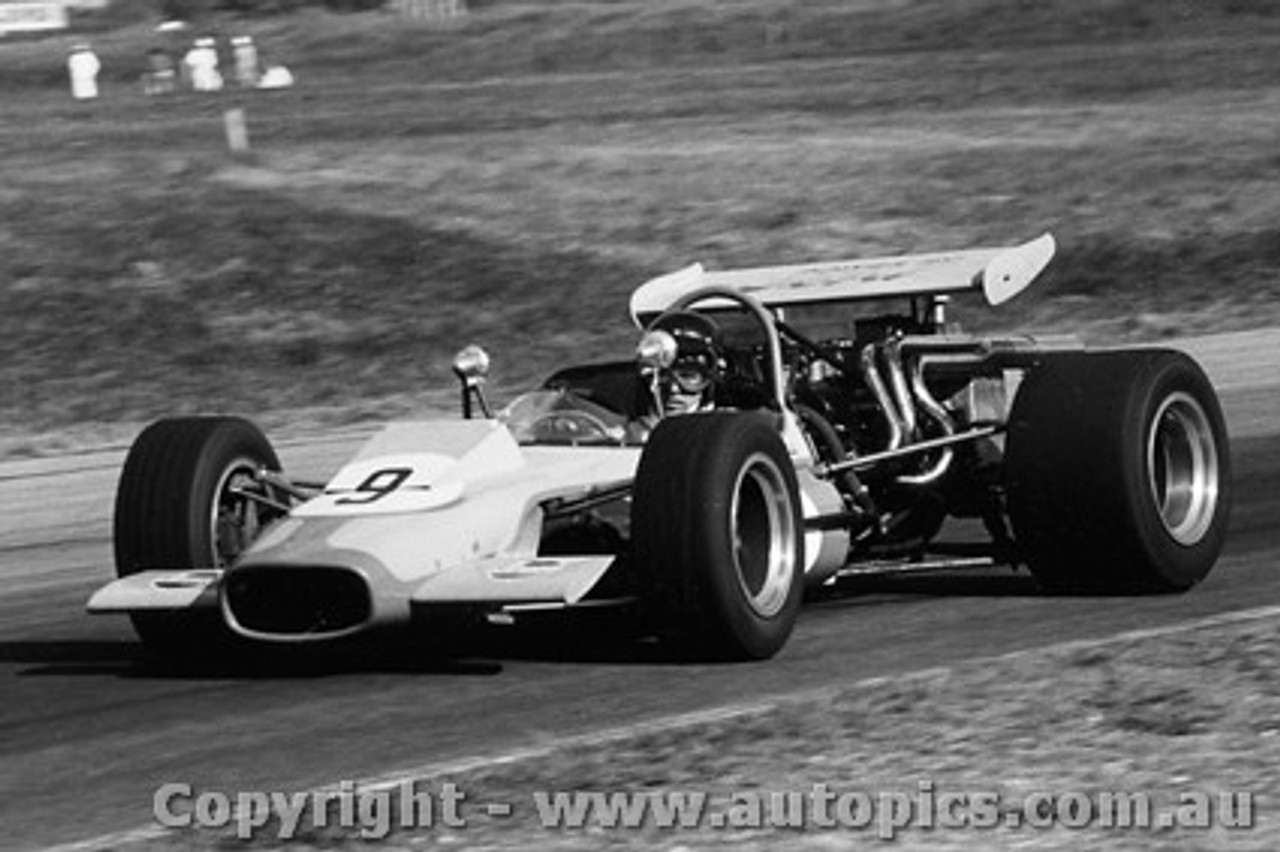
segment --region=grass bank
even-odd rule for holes
[[[1037,291],[1000,313],[962,302],[956,313],[970,328],[1078,331],[1095,340],[1143,339],[1277,323],[1279,116],[1280,22],[1272,3],[964,0],[960,2],[478,2],[464,23],[445,29],[409,26],[387,13],[206,20],[202,31],[254,31],[268,56],[297,70],[294,90],[145,99],[136,81],[153,22],[128,20],[92,34],[106,64],[103,98],[77,105],[65,93],[60,38],[0,44],[0,74],[9,118],[0,129],[0,432],[21,435],[137,423],[166,414],[229,410],[288,422],[299,409],[321,424],[382,418],[452,399],[448,360],[458,347],[477,340],[492,350],[500,390],[514,390],[565,363],[629,352],[625,296],[646,277],[695,261],[726,267],[1009,243],[1054,230],[1063,254]],[[221,117],[234,106],[247,112],[252,152],[235,158],[226,152]]]

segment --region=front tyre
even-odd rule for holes
[[[226,568],[236,560],[273,516],[242,492],[254,485],[259,469],[280,470],[279,460],[266,437],[250,421],[232,417],[190,417],[159,420],[146,428],[135,441],[126,459],[115,499],[114,546],[117,575],[123,577],[148,569],[191,569]],[[136,631],[146,644],[161,651],[193,650],[231,637],[215,611],[135,613],[130,615]]]
[[[662,636],[694,656],[733,660],[768,659],[786,643],[795,623],[803,591],[803,528],[798,486],[794,469],[772,416],[761,413],[713,412],[666,418],[651,432],[640,461],[634,487],[631,526],[633,554],[646,590],[645,598]]]
[[[1009,512],[1015,536],[1033,574],[1051,591],[1174,592],[1190,588],[1208,575],[1224,544],[1229,516],[1231,480],[1228,441],[1219,401],[1205,374],[1191,358],[1179,351],[1150,349],[1051,356],[1029,372],[1019,390],[1010,415],[1006,462]]]

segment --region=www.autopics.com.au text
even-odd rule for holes
[[[934,782],[922,779],[911,792],[840,789],[819,782],[804,790],[750,790],[716,794],[694,790],[623,792],[545,790],[531,792],[526,803],[472,801],[458,785],[449,782],[433,785],[407,779],[394,784],[364,785],[349,781],[325,789],[291,793],[200,791],[185,783],[165,783],[152,795],[155,821],[166,829],[233,829],[239,839],[270,835],[286,841],[305,828],[348,830],[365,840],[386,838],[393,830],[465,829],[476,820],[523,820],[543,830],[632,830],[652,828],[672,830],[777,828],[862,831],[887,841],[906,830],[1095,828],[1131,830],[1206,829],[1247,829],[1254,826],[1255,796],[1250,792],[1181,790],[1159,794],[1147,791],[1033,792],[1010,797],[993,790],[939,790]]]

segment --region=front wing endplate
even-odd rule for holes
[[[615,560],[614,555],[545,557],[501,555],[473,561],[446,570],[428,579],[419,586],[412,596],[412,602],[419,604],[467,603],[472,604],[489,603],[496,604],[550,602],[572,605],[582,599],[604,575]]]

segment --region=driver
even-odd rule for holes
[[[720,332],[716,324],[706,316],[692,311],[673,311],[662,315],[647,329],[637,349],[637,358],[642,376],[647,380],[652,401],[651,410],[635,421],[645,435],[662,417],[714,409],[714,393],[717,382],[721,379],[724,367]]]

